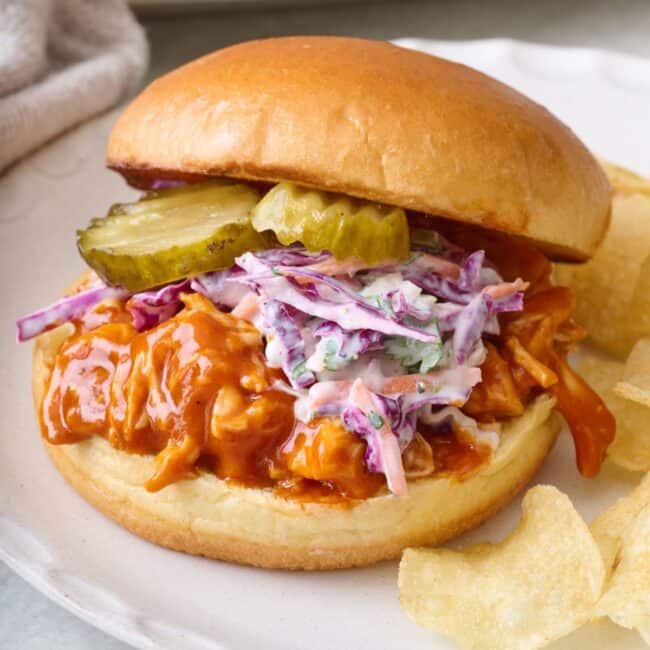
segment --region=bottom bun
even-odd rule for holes
[[[509,502],[536,472],[553,445],[560,427],[560,419],[553,411],[554,399],[544,394],[531,403],[523,415],[504,424],[500,444],[490,462],[464,481],[446,475],[409,481],[409,496],[399,497],[386,493],[364,500],[342,505],[307,503],[279,497],[270,490],[242,487],[228,483],[207,472],[194,479],[177,482],[155,493],[147,492],[142,485],[154,470],[154,457],[127,453],[113,448],[104,438],[96,437],[72,445],[45,445],[58,470],[87,501],[135,534],[164,547],[217,559],[269,568],[317,570],[362,566],[399,556],[405,547],[439,544],[481,523]],[[35,347],[33,381],[35,401],[39,405],[56,351],[70,330],[61,328],[39,338]]]

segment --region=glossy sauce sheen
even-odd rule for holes
[[[78,333],[66,342],[58,353],[41,411],[43,434],[52,443],[75,442],[94,434],[105,436],[117,449],[141,453],[156,453],[156,471],[145,486],[152,491],[194,473],[198,460],[208,465],[220,476],[243,480],[268,480],[267,466],[274,461],[273,453],[293,430],[293,398],[271,388],[271,383],[281,375],[265,366],[261,337],[251,325],[219,311],[203,296],[192,294],[185,297],[186,309],[159,326],[140,334],[128,323],[107,323],[85,333],[81,323]]]
[[[374,496],[385,484],[383,475],[368,472],[364,464],[365,443],[344,428],[338,419],[324,418],[311,424],[310,436],[295,426],[292,397],[271,387],[282,372],[266,367],[261,336],[251,324],[217,310],[209,300],[198,294],[186,294],[184,310],[151,330],[137,334],[123,303],[101,304],[76,324],[76,333],[63,345],[56,358],[41,409],[42,435],[52,444],[73,443],[97,434],[106,437],[114,447],[133,453],[156,453],[156,470],[145,486],[154,492],[175,481],[196,475],[198,467],[245,485],[274,487],[279,494],[299,499],[337,502]],[[475,388],[464,410],[479,421],[490,422],[522,414],[527,403],[544,389],[554,393],[576,439],[578,466],[584,475],[596,474],[613,434],[613,419],[597,396],[566,364],[565,353],[583,333],[572,321],[573,299],[570,290],[549,284],[550,266],[546,258],[529,247],[482,236],[478,242],[472,232],[464,230],[452,238],[469,250],[484,248],[507,280],[518,276],[531,281],[523,312],[502,319],[502,335],[487,341],[488,355],[482,368],[483,382]],[[464,479],[490,459],[489,448],[472,446],[459,432],[440,433],[422,430],[403,456],[407,477],[413,479],[443,472]]]

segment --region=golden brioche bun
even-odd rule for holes
[[[510,501],[538,469],[554,443],[560,427],[558,417],[552,410],[554,400],[545,394],[530,405],[524,415],[504,425],[501,442],[490,463],[462,482],[445,476],[411,481],[407,498],[385,494],[348,505],[304,503],[276,496],[272,491],[236,486],[203,471],[195,480],[180,481],[152,494],[142,486],[154,470],[154,458],[115,450],[104,438],[95,437],[80,443],[56,446],[44,443],[58,470],[85,499],[117,522],[143,538],[166,547],[208,557],[269,568],[300,569],[331,569],[365,565],[398,556],[405,547],[440,543],[481,523]],[[35,346],[33,374],[34,397],[38,409],[56,352],[71,330],[65,326],[39,337]]]
[[[590,257],[607,230],[610,206],[610,185],[599,164],[572,131],[544,108],[505,85],[471,68],[383,42],[333,37],[289,37],[248,42],[217,51],[161,77],[148,86],[123,113],[112,132],[108,147],[108,164],[134,184],[144,184],[152,177],[182,177],[186,175],[219,175],[264,181],[288,180],[508,232],[536,242],[552,257],[580,260]]]

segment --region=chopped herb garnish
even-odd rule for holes
[[[384,424],[384,419],[377,413],[373,411],[369,411],[368,418],[372,426],[376,429],[380,429]]]
[[[307,371],[306,365],[306,361],[302,361],[302,362],[296,365],[292,371],[292,378],[296,378],[300,376]]]

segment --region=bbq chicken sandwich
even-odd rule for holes
[[[108,143],[108,165],[144,193],[139,201],[116,204],[78,233],[76,245],[89,268],[58,302],[17,322],[20,341],[37,336],[32,381],[44,444],[60,472],[92,504],[140,536],[168,547],[224,560],[267,567],[317,569],[363,565],[398,555],[407,546],[439,543],[483,521],[511,499],[533,475],[553,445],[563,416],[574,438],[578,471],[595,476],[614,435],[614,420],[600,399],[567,363],[567,354],[586,333],[572,318],[574,299],[570,289],[552,284],[550,258],[580,262],[590,258],[609,225],[610,186],[596,160],[572,132],[545,109],[505,85],[470,68],[382,42],[326,37],[291,37],[245,43],[213,53],[157,79],[136,98],[118,120]]]

